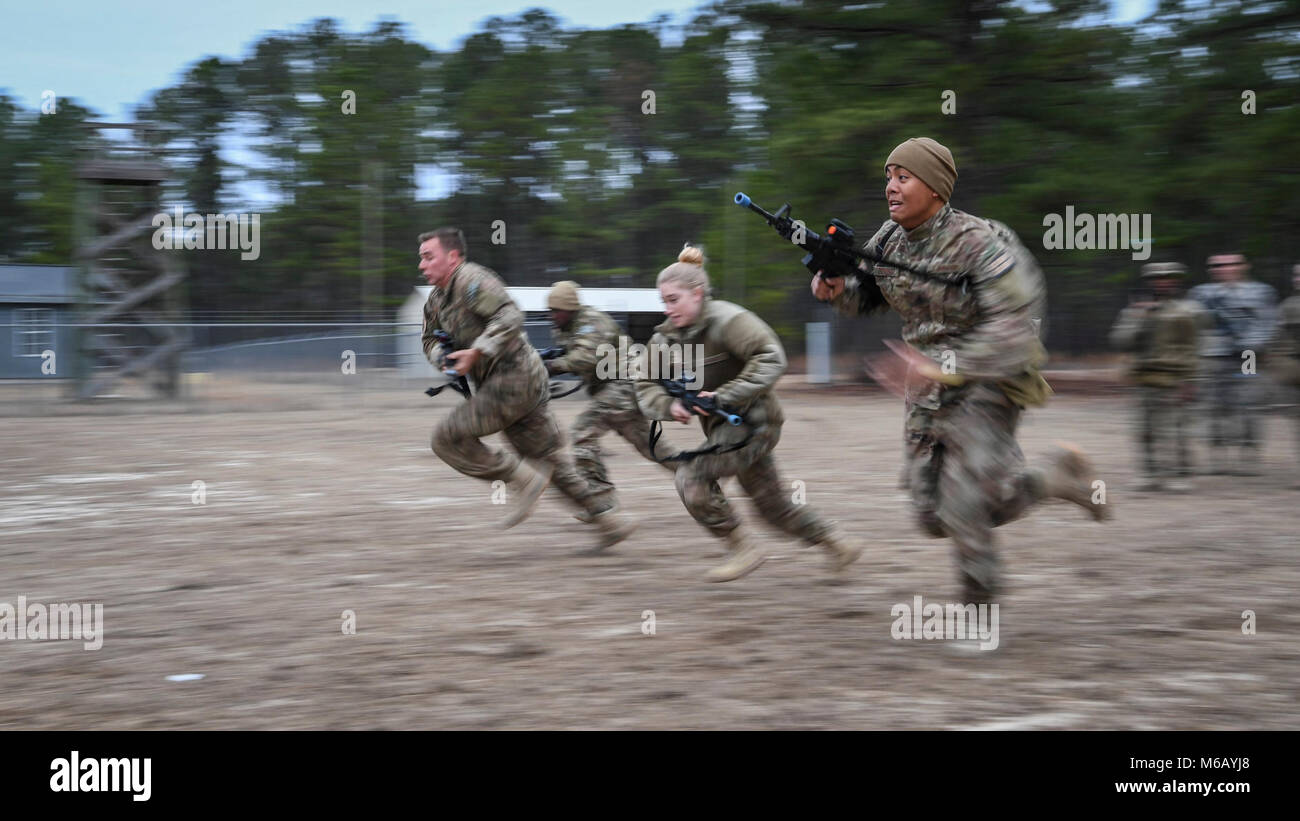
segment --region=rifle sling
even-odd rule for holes
[[[705,448],[687,451],[680,451],[676,454],[662,459],[655,455],[655,450],[657,443],[662,437],[662,422],[658,420],[653,420],[650,427],[649,442],[651,454],[658,463],[690,461],[700,456],[714,454],[728,453],[744,447],[753,437],[752,429],[741,442],[726,446],[715,444]]]

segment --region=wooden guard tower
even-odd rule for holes
[[[180,326],[184,313],[183,281],[186,274],[178,253],[153,248],[154,217],[161,211],[162,184],[167,174],[138,132],[134,140],[103,140],[104,131],[140,131],[149,127],[140,124],[90,123],[92,148],[77,169],[79,189],[77,260],[81,273],[75,389],[76,398],[87,399],[104,394],[128,377],[146,382],[159,396],[174,396],[178,394],[181,352],[188,346],[188,333]]]

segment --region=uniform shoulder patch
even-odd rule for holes
[[[988,269],[991,278],[995,279],[1004,275],[1013,267],[1015,262],[1014,257],[1008,250],[1004,249],[996,254],[988,263]]]
[[[582,334],[586,334],[591,333],[595,331],[595,327],[589,324],[583,326],[578,329],[578,333]]]
[[[469,284],[466,290],[466,296],[469,301],[474,301],[477,297],[479,290],[479,282],[476,281]]]

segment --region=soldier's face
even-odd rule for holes
[[[900,165],[891,165],[886,168],[886,198],[891,219],[907,230],[915,228],[935,214],[942,207],[943,202],[931,188]]]
[[[1171,277],[1159,277],[1152,280],[1152,286],[1154,293],[1162,297],[1169,297],[1175,295],[1178,290],[1178,279]]]
[[[428,283],[434,286],[441,286],[449,279],[451,274],[460,263],[460,256],[459,251],[445,252],[436,238],[432,238],[422,243],[419,248],[420,261],[419,266],[421,272]]]
[[[1222,282],[1234,282],[1243,278],[1248,268],[1245,258],[1238,254],[1212,255],[1207,261],[1207,267],[1215,280]]]
[[[688,327],[695,322],[699,315],[703,299],[703,288],[688,289],[678,283],[669,281],[661,284],[659,289],[665,308],[665,314],[674,327],[681,328]]]
[[[570,310],[552,309],[550,313],[553,325],[562,328],[567,326],[572,319],[574,312]]]

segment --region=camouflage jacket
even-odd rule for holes
[[[690,327],[678,329],[669,320],[657,326],[645,353],[633,363],[634,373],[644,377],[637,382],[637,400],[643,414],[651,419],[668,420],[673,399],[654,376],[681,378],[678,370],[666,374],[659,362],[669,357],[694,373],[699,383],[691,389],[717,392],[716,401],[724,410],[741,415],[751,429],[784,422],[782,410],[773,390],[776,380],[786,371],[787,361],[783,346],[774,331],[754,313],[735,304],[705,297],[699,318]],[[733,428],[717,417],[701,417],[703,429],[711,441],[728,442],[745,437],[744,426]]]
[[[1275,331],[1277,304],[1277,292],[1265,283],[1252,280],[1245,280],[1233,283],[1210,282],[1196,286],[1189,291],[1188,297],[1202,304],[1209,313],[1209,329],[1202,336],[1201,355],[1239,357],[1242,351],[1249,349],[1260,351],[1267,345]]]
[[[611,382],[618,381],[618,365],[619,337],[623,333],[621,328],[608,314],[584,304],[572,318],[567,328],[554,328],[553,333],[553,345],[565,347],[565,355],[552,361],[552,370],[556,373],[571,373],[577,375],[593,395],[598,392]]]
[[[883,257],[926,271],[925,276],[878,263],[864,266],[859,279],[846,282],[845,292],[832,303],[838,312],[855,316],[892,307],[903,319],[903,341],[967,381],[995,382],[1018,405],[1042,405],[1051,391],[1039,373],[1047,357],[1039,338],[1039,328],[1046,309],[1046,292],[1043,275],[1035,259],[1008,226],[959,211],[946,204],[932,218],[909,232],[888,219],[863,247],[874,254],[883,241]],[[939,407],[940,384],[922,380],[918,388],[909,387],[908,401],[931,409]]]
[[[1290,297],[1282,303],[1279,309],[1279,320],[1275,342],[1275,350],[1281,360],[1270,363],[1269,367],[1275,374],[1275,378],[1283,384],[1300,387],[1300,293]]]
[[[1129,376],[1137,384],[1161,387],[1172,387],[1195,376],[1197,364],[1197,342],[1204,314],[1198,303],[1181,299],[1161,300],[1154,308],[1129,307],[1122,310],[1110,333],[1112,347],[1134,354]]]
[[[1278,338],[1288,355],[1294,358],[1300,358],[1300,293],[1290,297],[1280,305],[1279,310]]]
[[[425,355],[436,368],[442,355],[448,352],[432,338],[433,331],[440,329],[449,333],[459,349],[475,348],[483,353],[467,375],[478,385],[494,378],[521,380],[520,389],[545,393],[547,382],[545,368],[524,334],[524,315],[510,298],[501,279],[491,270],[466,260],[455,270],[444,287],[433,287],[425,304],[422,338]]]

